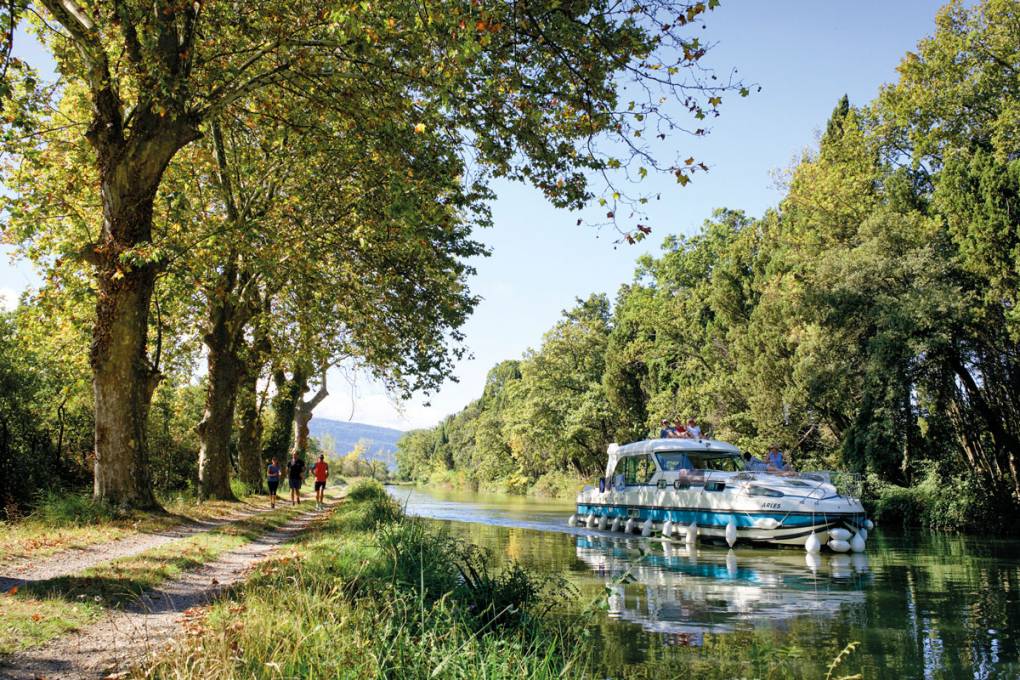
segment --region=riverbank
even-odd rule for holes
[[[187,637],[148,668],[136,670],[138,678],[273,677],[462,677],[517,678],[587,677],[591,654],[584,632],[586,612],[570,617],[550,615],[557,604],[576,595],[563,579],[536,576],[513,564],[495,568],[487,553],[421,520],[406,517],[378,482],[359,482],[327,520],[285,552],[259,565],[243,585],[187,623]]]
[[[466,469],[434,471],[427,480],[404,480],[400,482],[435,489],[477,492],[493,494],[552,499],[573,500],[583,486],[592,484],[593,480],[562,471],[554,470],[546,473],[534,480],[521,476],[514,475],[504,478],[486,481],[477,479]]]

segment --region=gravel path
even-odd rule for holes
[[[84,630],[57,639],[43,646],[10,656],[0,663],[0,678],[23,680],[56,679],[89,679],[117,677],[152,654],[163,650],[178,632],[185,610],[208,603],[225,589],[243,580],[249,568],[306,529],[316,518],[324,517],[325,513],[310,511],[298,515],[279,528],[238,549],[225,554],[216,560],[142,595],[139,601],[122,610],[108,612],[106,617]]]
[[[116,559],[135,555],[150,549],[196,534],[229,524],[269,511],[269,508],[237,512],[221,519],[201,521],[197,520],[161,531],[128,536],[121,539],[80,548],[71,548],[40,559],[25,559],[0,565],[0,593],[30,581],[39,581],[77,573],[86,569]]]

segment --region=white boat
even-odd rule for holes
[[[611,524],[623,530],[658,536],[665,530],[667,539],[701,540],[801,546],[813,553],[825,546],[836,552],[863,551],[870,523],[855,490],[837,489],[830,472],[798,473],[747,469],[738,449],[729,443],[707,439],[652,439],[624,445],[610,444],[606,471],[597,488],[587,487],[577,496],[577,513],[570,524],[604,525]]]

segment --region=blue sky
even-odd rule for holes
[[[695,233],[716,207],[729,207],[758,215],[782,197],[773,177],[813,144],[840,96],[848,94],[853,105],[871,101],[882,84],[896,80],[896,67],[905,53],[934,31],[934,15],[942,3],[925,0],[838,2],[726,0],[708,16],[705,36],[716,45],[704,61],[723,76],[733,67],[744,81],[761,84],[762,90],[745,99],[727,96],[707,138],[676,138],[676,148],[707,163],[712,169],[682,189],[671,177],[649,178],[648,189],[661,192],[662,200],[650,207],[653,236],[637,246],[614,246],[616,232],[576,226],[577,214],[551,208],[538,192],[519,185],[499,183],[493,209],[495,226],[478,234],[494,253],[474,263],[478,271],[470,286],[483,300],[463,330],[472,356],[456,366],[457,383],[449,382],[427,401],[421,398],[399,405],[372,383],[334,379],[331,396],[319,407],[318,415],[404,429],[427,426],[458,410],[480,394],[487,370],[499,360],[518,357],[528,348],[540,345],[542,335],[577,298],[604,291],[612,298],[619,285],[631,279],[636,259],[646,253],[657,253],[666,234]],[[13,296],[36,281],[29,265],[0,260],[0,295]]]

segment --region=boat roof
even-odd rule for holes
[[[610,452],[619,457],[668,451],[704,451],[717,452],[740,456],[740,451],[736,446],[719,440],[705,439],[668,438],[666,439],[649,439],[618,446],[614,452],[610,446]]]

